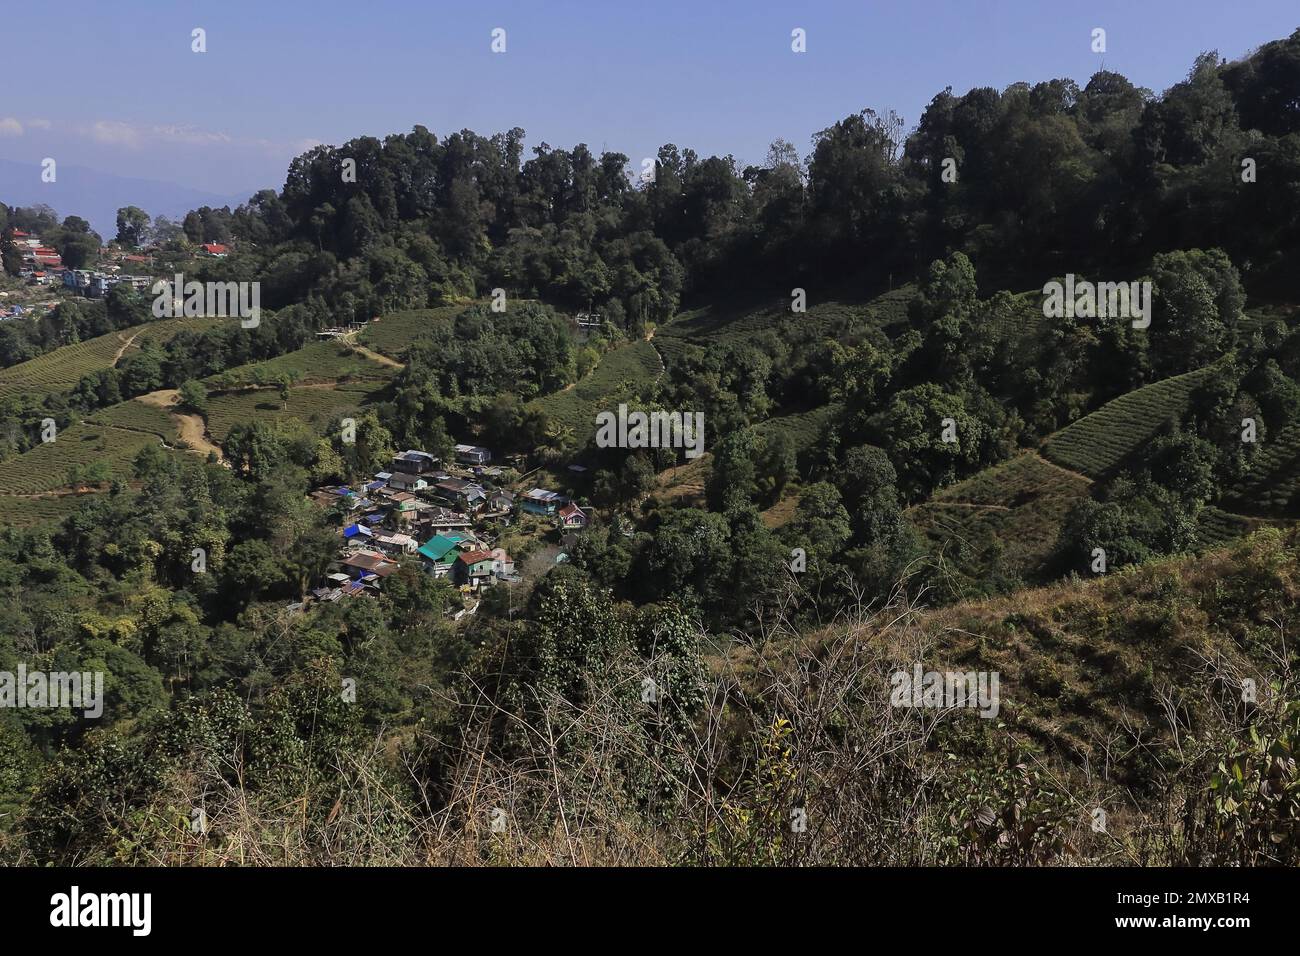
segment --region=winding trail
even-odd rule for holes
[[[647,331],[644,341],[650,344],[655,353],[660,365],[660,369],[654,381],[656,385],[666,372],[666,363],[661,352],[653,342],[657,328],[652,328]]]
[[[911,507],[916,508],[931,506],[1001,511],[1012,511],[1011,507],[1004,505],[955,501],[947,501],[930,500],[921,502]]]
[[[126,351],[144,331],[144,327],[141,327],[125,339],[123,343],[114,356],[112,363],[112,367],[116,367]]]
[[[405,368],[404,364],[387,356],[372,350],[356,342],[356,332],[350,332],[340,336],[341,340],[350,346],[353,350],[372,361],[384,366],[399,369]]]
[[[222,449],[208,438],[205,420],[200,415],[180,412],[175,410],[179,402],[179,392],[175,389],[163,389],[139,396],[135,400],[168,412],[177,425],[180,439],[186,442],[189,450],[206,458],[210,453],[215,455],[218,461],[224,461]]]

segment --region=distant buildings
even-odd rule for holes
[[[63,282],[64,286],[89,298],[103,298],[115,286],[123,283],[130,284],[135,290],[143,292],[151,287],[156,281],[153,277],[147,276],[128,275],[86,270],[66,270],[63,274]]]
[[[466,536],[458,533],[437,534],[418,548],[418,552],[425,561],[430,571],[436,577],[443,577],[448,575],[460,553],[460,547],[463,543],[472,548],[474,543],[467,541]]]
[[[425,478],[419,475],[398,471],[393,471],[387,481],[388,487],[402,491],[418,491],[429,487],[428,482]]]
[[[599,329],[603,324],[603,319],[598,313],[578,312],[575,316],[575,321],[580,330],[589,331]]]
[[[447,478],[433,485],[433,493],[464,511],[471,514],[481,509],[487,500],[487,493],[484,488],[476,483],[457,478]]]

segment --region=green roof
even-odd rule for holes
[[[438,535],[423,544],[418,550],[420,554],[436,562],[440,562],[451,551],[455,549],[457,544],[464,540],[464,536],[457,534]]]

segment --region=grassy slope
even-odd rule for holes
[[[1300,531],[1270,529],[1205,556],[1165,559],[1099,579],[1018,592],[1013,595],[958,605],[924,614],[919,624],[938,633],[936,658],[965,669],[997,670],[1001,676],[1002,719],[1012,727],[1072,755],[1086,754],[1095,761],[1104,759],[1103,742],[1112,735],[1122,742],[1125,721],[1155,736],[1166,731],[1165,715],[1156,694],[1161,685],[1189,686],[1203,667],[1200,653],[1221,653],[1267,684],[1257,665],[1246,660],[1264,647],[1277,647],[1279,621],[1290,633],[1300,622]],[[1119,744],[1111,755],[1124,753]]]

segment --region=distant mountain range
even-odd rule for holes
[[[116,234],[116,211],[123,206],[135,205],[155,217],[160,214],[179,221],[191,209],[206,205],[216,207],[228,205],[232,208],[245,201],[260,187],[254,187],[239,195],[221,195],[162,181],[123,177],[88,168],[60,164],[57,169],[57,182],[42,183],[40,165],[0,159],[0,201],[10,206],[27,206],[44,203],[54,208],[61,218],[74,214],[86,218],[107,242]]]

